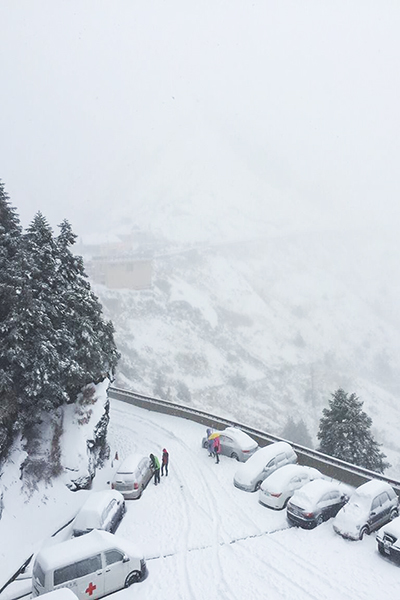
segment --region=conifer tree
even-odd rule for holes
[[[373,437],[371,431],[372,419],[362,410],[363,402],[358,399],[354,392],[350,395],[342,389],[338,389],[333,395],[329,403],[329,408],[324,408],[317,436],[320,441],[319,451],[353,464],[381,473],[390,466],[385,460],[386,456],[379,450],[380,446]]]
[[[20,295],[23,278],[21,270],[21,258],[20,247],[22,231],[16,211],[10,204],[8,195],[5,191],[4,185],[0,180],[0,457],[5,452],[11,442],[17,419],[17,409],[14,385],[14,374],[12,369],[13,337],[14,326],[13,319],[13,309]]]
[[[91,290],[84,268],[82,258],[73,254],[69,248],[75,243],[76,237],[68,221],[64,220],[60,226],[60,233],[56,240],[58,251],[58,272],[63,282],[60,293],[62,300],[64,312],[63,317],[63,326],[71,335],[71,346],[69,350],[66,389],[72,397],[85,385],[92,382],[97,383],[107,377],[113,377],[119,357],[114,340],[114,329],[111,321],[105,321],[102,314],[102,307],[96,296]]]

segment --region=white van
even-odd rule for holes
[[[73,530],[73,536],[76,537],[87,533],[94,529],[100,529],[114,534],[125,512],[125,501],[123,495],[119,492],[115,490],[101,490],[103,491],[92,492],[87,499],[79,511],[72,524]]]
[[[138,558],[137,553],[130,543],[107,532],[99,530],[94,530],[88,534],[42,549],[38,554],[34,562],[32,576],[32,596],[36,597],[50,591],[65,588],[70,589],[80,600],[89,598],[95,600],[144,579],[147,575],[147,567],[144,559]]]

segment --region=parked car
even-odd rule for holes
[[[297,462],[297,456],[289,443],[281,441],[273,443],[265,447],[259,449],[249,458],[247,462],[239,467],[234,477],[234,485],[240,489],[247,491],[255,491],[259,489],[263,481],[273,472],[284,465]]]
[[[382,527],[378,530],[376,537],[379,552],[383,555],[394,560],[395,561],[400,563],[400,515]]]
[[[107,532],[98,530],[94,530],[84,536],[75,538],[43,548],[36,556],[33,566],[32,577],[32,598],[54,590],[70,588],[79,600],[90,598],[95,600],[142,580],[147,576],[147,567],[145,561],[130,542]]]
[[[323,479],[316,479],[306,484],[294,493],[287,505],[287,519],[293,524],[305,528],[313,528],[325,521],[335,516],[348,500],[348,496],[344,492],[337,483]]]
[[[224,430],[220,431],[213,431],[214,434],[219,434],[221,449],[220,453],[242,462],[246,461],[258,450],[258,443],[253,440],[250,436],[238,428],[234,427],[228,427]],[[202,441],[202,448],[208,448],[208,440],[205,436]]]
[[[76,537],[88,533],[95,528],[114,533],[125,512],[125,501],[123,496],[118,490],[105,490],[91,493],[73,521],[73,536]]]
[[[140,498],[147,485],[153,476],[154,472],[149,457],[137,454],[132,454],[126,458],[118,469],[113,479],[111,487],[116,490],[122,493],[125,499],[135,499]]]
[[[278,469],[266,478],[261,485],[259,492],[259,502],[268,507],[276,509],[281,509],[285,507],[288,501],[295,491],[303,486],[310,481],[324,477],[317,469],[311,467],[295,464],[287,464]]]
[[[356,540],[361,540],[364,535],[378,529],[384,524],[398,516],[398,498],[392,487],[387,482],[376,480],[371,480],[359,486],[352,495],[348,504],[338,513],[333,524],[334,531],[346,538]]]

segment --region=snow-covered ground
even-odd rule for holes
[[[274,600],[339,600],[343,599],[374,600],[384,594],[396,598],[400,592],[399,569],[378,554],[374,534],[359,542],[348,542],[335,534],[329,521],[311,531],[289,527],[283,511],[274,511],[260,505],[257,495],[240,491],[233,486],[232,478],[239,463],[223,456],[218,466],[201,447],[200,441],[204,433],[204,427],[191,421],[144,410],[112,400],[110,438],[113,457],[117,451],[120,462],[131,451],[160,454],[164,446],[170,452],[170,473],[168,478],[162,476],[160,486],[154,486],[152,481],[139,501],[128,501],[128,510],[116,534],[140,546],[148,563],[149,577],[143,582],[113,595],[119,598],[193,600],[217,596],[224,600],[237,600],[250,597]],[[2,536],[0,520],[0,546],[6,546],[9,558],[28,554],[37,546],[38,528],[26,526],[25,535],[6,539]],[[31,499],[31,522],[39,520],[62,524],[67,516],[64,505],[58,502],[36,503]],[[95,487],[105,486],[116,466],[114,461],[113,469],[109,466],[96,478]],[[79,502],[83,502],[89,492],[80,492]],[[10,597],[10,590],[1,594],[1,599]],[[60,535],[65,538],[69,533],[67,528]]]

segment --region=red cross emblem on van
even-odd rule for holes
[[[85,591],[85,593],[89,594],[91,596],[96,588],[96,587],[98,587],[91,582],[90,583],[88,587]]]

